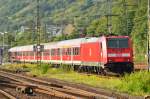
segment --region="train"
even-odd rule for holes
[[[35,63],[40,59],[42,63],[47,63],[61,66],[63,64],[69,65],[73,67],[75,70],[89,72],[94,72],[100,74],[104,74],[108,72],[119,73],[130,73],[134,70],[133,57],[132,39],[128,36],[101,36],[99,37],[88,37],[61,41],[55,42],[45,43],[41,43],[43,49],[41,52],[40,57],[38,54],[38,50],[35,50],[35,45],[18,46],[9,49],[9,57],[10,61],[15,62],[28,62]]]

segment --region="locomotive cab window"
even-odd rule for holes
[[[128,38],[109,38],[107,41],[107,47],[110,48],[128,48],[129,47],[128,40],[129,42]]]

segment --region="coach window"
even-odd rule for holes
[[[28,56],[32,56],[32,53],[30,52],[28,52]]]
[[[45,51],[44,54],[44,56],[49,56],[49,51]]]
[[[54,54],[53,49],[51,49],[51,56],[55,55]]]
[[[34,56],[34,53],[32,52],[29,53],[31,54],[29,55]]]
[[[73,48],[73,55],[75,55],[75,48]]]
[[[73,48],[73,55],[76,55],[76,48]]]
[[[28,52],[26,52],[26,56],[28,56]]]
[[[20,56],[22,56],[22,52],[20,52]]]
[[[32,52],[33,56],[34,56],[34,54],[36,53]]]
[[[71,49],[67,48],[67,55],[70,55],[70,50]]]
[[[65,47],[63,50],[65,56],[66,54],[67,56],[67,51]]]
[[[71,55],[71,48],[68,48],[68,55]]]
[[[31,52],[29,52],[31,57],[32,55],[33,57],[33,53]]]
[[[43,56],[46,56],[46,51],[41,52],[43,53]]]
[[[25,56],[25,52],[23,52],[23,56]]]
[[[25,56],[25,52],[23,52],[23,56]]]
[[[65,47],[63,50],[63,54],[66,55],[67,55],[67,51]]]
[[[17,56],[17,52],[15,52],[14,55]]]
[[[54,49],[54,54],[56,57],[57,53],[57,49]]]
[[[24,52],[24,56],[26,56],[26,52]]]
[[[18,56],[21,56],[21,52],[18,52]]]
[[[51,51],[51,55],[54,56],[55,54],[55,49],[52,49]]]
[[[64,48],[64,55],[67,55],[67,50],[68,49]]]
[[[28,50],[27,55],[30,56],[30,52]]]
[[[26,56],[28,56],[28,52],[26,52]]]
[[[30,56],[30,52],[27,52],[27,56]]]
[[[71,51],[72,51],[70,47],[69,49],[69,55],[71,55]]]
[[[76,55],[76,48],[73,48],[73,55]]]
[[[17,56],[19,56],[19,52],[17,52]]]
[[[50,56],[49,50],[45,51],[47,52],[47,56]]]
[[[26,56],[26,52],[24,52],[24,56]]]
[[[54,49],[54,55],[57,55],[58,54],[57,49]]]
[[[28,52],[28,56],[31,56],[31,52]]]
[[[64,49],[62,47],[61,52],[61,54],[64,55]]]
[[[28,56],[32,56],[32,52],[29,52]]]
[[[46,51],[44,51],[43,54],[43,56],[46,56]]]
[[[80,53],[80,48],[78,47],[74,48],[73,49],[73,55],[79,55]]]
[[[28,52],[28,56],[30,56],[30,52]]]
[[[58,49],[55,49],[55,55],[59,56],[58,55]]]
[[[80,48],[77,48],[77,55],[81,54],[80,53]]]
[[[57,54],[59,57],[60,53],[60,48],[58,48],[57,50]]]
[[[67,48],[67,55],[70,55],[70,48]]]

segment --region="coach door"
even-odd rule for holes
[[[103,60],[103,53],[102,42],[100,42],[100,60],[101,64]]]

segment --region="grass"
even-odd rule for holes
[[[137,95],[145,95],[150,93],[150,72],[144,71],[139,71],[141,72],[136,72],[132,74],[128,75],[126,75],[126,76],[122,78],[121,83],[117,88],[118,90],[132,94]]]
[[[76,83],[85,84],[96,87],[112,89],[121,92],[125,92],[134,95],[148,95],[150,92],[150,73],[146,71],[136,72],[132,74],[128,75],[123,76],[125,77],[119,78],[102,78],[95,75],[82,75],[78,73],[73,71],[72,68],[68,68],[66,65],[62,65],[61,68],[52,68],[51,65],[43,64],[42,66],[38,66],[34,64],[30,65],[32,64],[14,64],[12,65],[8,65],[4,68],[10,69],[27,68],[30,70],[29,74],[32,75],[36,75],[41,77],[54,78],[67,81]]]

